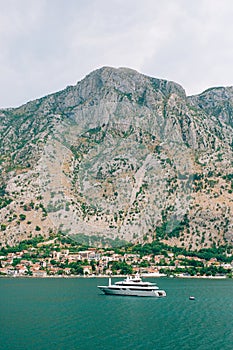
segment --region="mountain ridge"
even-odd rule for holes
[[[0,162],[2,195],[0,218],[1,227],[0,240],[3,244],[13,244],[18,240],[41,233],[45,235],[58,230],[70,235],[83,234],[92,237],[117,239],[135,241],[149,241],[156,238],[173,244],[182,245],[191,249],[232,241],[232,122],[233,100],[232,87],[209,89],[198,95],[186,96],[185,91],[179,84],[146,76],[127,68],[103,67],[89,74],[75,85],[13,109],[0,110],[1,156]]]

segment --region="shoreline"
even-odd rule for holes
[[[111,277],[112,278],[124,278],[127,276],[125,275],[110,275],[112,276],[106,275],[92,275],[88,276],[74,275],[68,276],[60,275],[62,276],[57,275],[49,276],[51,275],[41,277],[39,276],[16,276],[18,275],[12,276],[4,275],[0,275],[0,278],[13,279],[23,279],[21,278],[28,279],[75,279],[80,278],[84,279],[107,278]],[[225,276],[174,276],[158,275],[154,275],[142,274],[141,276],[144,278],[166,278],[171,279],[169,278],[180,279],[216,279],[220,280],[227,279],[231,279],[233,278],[223,275]]]

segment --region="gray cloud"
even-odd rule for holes
[[[104,65],[113,66],[127,66],[149,75],[175,81],[183,85],[188,94],[198,93],[211,86],[222,85],[232,85],[233,75],[230,65],[233,58],[233,39],[231,35],[233,31],[233,4],[231,0],[197,0],[192,2],[185,0],[133,0],[84,0],[7,0],[0,0],[0,107],[16,106],[49,93],[62,89],[67,85],[74,84],[91,71]]]

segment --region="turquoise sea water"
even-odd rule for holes
[[[66,279],[12,279],[0,278],[0,349],[45,350],[75,349],[86,350],[124,350],[132,349],[153,350],[181,350],[185,349],[200,350],[233,350],[233,280],[168,279],[170,278],[150,279],[156,281],[161,289],[166,289],[167,297],[162,299],[113,296],[105,296],[97,289],[96,285],[107,283],[107,279],[90,279],[86,278]],[[195,295],[196,301],[189,300],[189,295]]]

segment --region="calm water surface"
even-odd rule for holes
[[[45,350],[73,349],[120,350],[136,349],[149,350],[181,350],[185,349],[206,350],[233,350],[233,280],[168,279],[164,278],[155,280],[161,288],[167,290],[167,297],[163,299],[111,296],[104,296],[95,286],[106,283],[108,279],[10,279],[0,278],[0,349]],[[196,301],[189,301],[189,295],[195,295]]]

